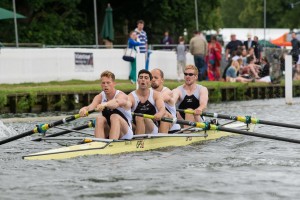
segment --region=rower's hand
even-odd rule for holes
[[[163,114],[157,113],[154,115],[154,120],[156,121],[160,121],[163,116]]]
[[[101,112],[105,109],[106,105],[105,103],[100,103],[102,104],[99,104],[96,106],[96,110],[100,112]]]
[[[79,113],[80,117],[86,117],[88,112],[87,108],[85,107],[84,107],[80,109]]]
[[[198,108],[194,110],[194,115],[201,115],[202,113],[202,109]]]

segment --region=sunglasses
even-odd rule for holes
[[[191,73],[184,73],[185,76],[193,76],[195,74]]]

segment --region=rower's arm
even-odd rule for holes
[[[107,102],[103,103],[104,106],[110,109],[115,109],[119,107],[125,107],[127,105],[128,101],[128,96],[125,94],[120,92],[116,97],[116,98],[113,99]]]
[[[173,98],[173,99],[175,103],[176,104],[180,99],[180,94],[181,96],[180,91],[178,88],[176,88],[172,90]]]
[[[166,109],[165,111],[165,107],[163,99],[160,94],[159,92],[155,91],[154,92],[154,98],[156,106],[158,110],[158,112],[154,115],[154,119],[157,120],[161,120],[161,119],[165,113]]]
[[[133,107],[135,104],[134,98],[131,92],[128,96],[129,103],[131,108],[133,108]]]
[[[87,111],[95,109],[100,102],[102,101],[102,97],[101,94],[99,94],[95,96],[91,104],[87,106],[82,107],[79,112],[80,116],[86,116]]]
[[[207,108],[208,98],[208,89],[205,87],[201,87],[200,92],[199,105],[200,105],[199,107],[195,109],[195,115],[199,115],[202,114],[203,110],[205,110]]]
[[[169,103],[169,104],[173,102],[172,99],[173,101],[173,94],[171,90],[169,89],[165,89],[167,90],[164,90],[161,94],[164,102]]]

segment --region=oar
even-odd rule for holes
[[[95,127],[94,120],[90,120],[88,123],[81,126],[76,127],[72,129],[63,131],[56,133],[50,134],[52,135],[47,135],[44,137],[39,137],[32,140],[33,141],[40,141],[43,139],[41,138],[50,137],[55,137],[59,136],[72,132],[72,130],[80,130],[88,128]]]
[[[271,125],[281,127],[291,128],[300,129],[300,125],[282,123],[278,122],[268,121],[255,118],[253,118],[250,116],[234,116],[222,114],[216,113],[202,112],[202,115],[205,116],[217,118],[232,120],[237,121],[244,122],[250,124],[250,123],[255,124],[260,124]],[[186,113],[187,114],[194,114],[194,110],[185,109],[187,110],[180,109],[177,109],[177,111]]]
[[[270,139],[274,140],[283,141],[287,142],[300,144],[300,140],[285,138],[277,136],[273,136],[259,133],[251,132],[229,128],[224,127],[215,125],[208,122],[194,122],[183,120],[179,120],[176,118],[168,118],[164,117],[160,119],[163,121],[171,123],[175,123],[179,124],[192,126],[194,127],[201,128],[204,130],[217,130],[235,133],[245,135],[257,137]],[[154,119],[154,116],[152,115],[137,113],[133,113],[133,115],[146,118],[153,119]]]
[[[35,128],[31,130],[18,135],[12,136],[14,137],[7,138],[1,141],[0,140],[0,145],[16,140],[33,134],[36,133],[45,133],[48,129],[65,123],[80,118],[80,116],[79,114],[75,114],[75,115],[70,116],[57,121],[53,122],[49,124],[44,124],[36,125],[36,127]],[[94,110],[88,111],[86,115],[88,115],[96,111],[95,108]]]

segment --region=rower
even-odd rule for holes
[[[143,69],[138,72],[138,89],[130,93],[129,96],[132,106],[131,108],[132,112],[137,113],[147,114],[154,115],[154,120],[146,118],[135,116],[134,119],[134,124],[136,125],[135,134],[142,134],[149,133],[153,134],[158,133],[158,123],[161,119],[165,113],[165,109],[163,100],[160,95],[160,93],[150,88],[149,89],[152,78],[152,74],[147,70]]]
[[[176,118],[176,109],[175,102],[174,100],[172,91],[168,88],[163,85],[164,81],[164,74],[162,70],[156,68],[151,71],[152,77],[152,81],[151,86],[153,90],[160,92],[160,94],[163,98],[166,110],[166,115],[164,116],[171,118]],[[167,133],[166,132],[172,133],[180,131],[181,128],[179,124],[173,124],[166,122],[161,122],[159,132]]]
[[[132,117],[130,107],[131,109],[131,104],[127,95],[123,92],[115,89],[116,82],[115,81],[115,76],[112,72],[108,71],[104,71],[100,76],[102,92],[95,96],[91,104],[82,108],[81,108],[79,112],[80,116],[85,116],[88,110],[92,110],[95,109],[102,112],[102,115],[96,118],[95,131],[95,137],[99,138],[120,139],[132,139],[133,137],[132,124],[131,126]]]
[[[190,121],[196,122],[201,122],[202,120],[200,115],[202,114],[203,110],[207,107],[208,99],[208,89],[205,87],[201,85],[197,84],[198,76],[198,70],[196,66],[192,65],[188,65],[185,67],[184,74],[184,78],[185,82],[183,85],[179,86],[173,90],[173,95],[176,102],[178,108],[181,109],[192,109],[194,110],[194,114],[190,114],[180,113],[180,116],[184,119]]]

